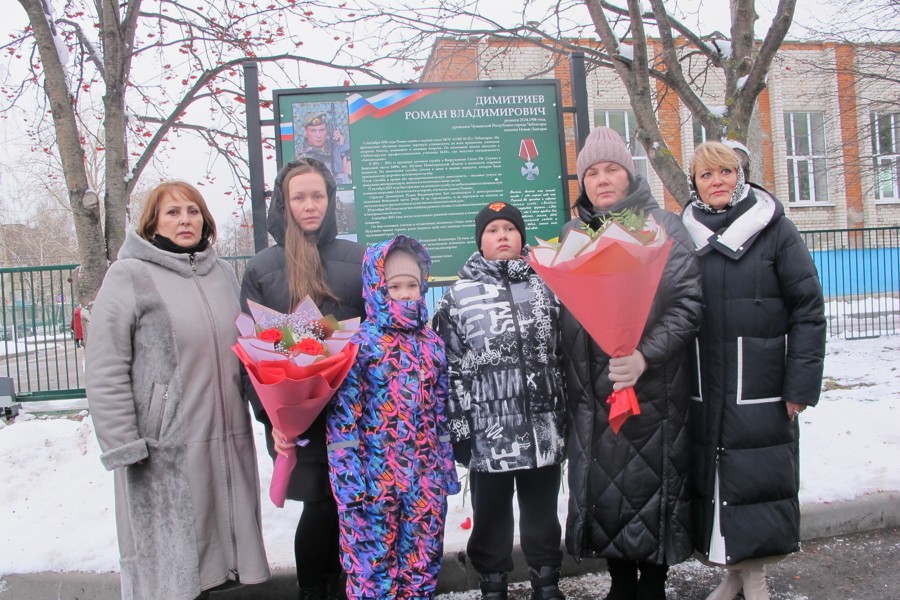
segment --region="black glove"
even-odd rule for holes
[[[472,454],[472,443],[470,438],[468,439],[461,440],[452,444],[454,459],[462,465],[468,468]]]

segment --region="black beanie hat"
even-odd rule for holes
[[[477,215],[475,219],[475,240],[479,251],[481,251],[481,238],[488,224],[495,220],[504,219],[509,221],[514,224],[521,236],[523,246],[526,242],[526,232],[524,220],[519,210],[513,205],[500,201],[485,206]]]

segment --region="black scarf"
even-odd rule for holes
[[[209,245],[209,240],[204,237],[195,245],[190,247],[183,247],[176,244],[168,238],[157,233],[153,237],[150,241],[154,246],[164,251],[179,254],[192,254],[206,250]]]

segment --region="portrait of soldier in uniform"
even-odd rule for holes
[[[295,105],[295,152],[297,158],[313,158],[324,163],[336,178],[343,172],[343,163],[342,154],[349,155],[349,142],[348,137],[343,130],[347,129],[346,108],[343,104],[344,111],[325,111],[317,108],[307,111],[301,119],[297,119],[297,109],[303,105]],[[348,173],[346,177],[338,178],[339,184],[350,177]],[[297,131],[299,123],[302,123],[302,130]],[[322,105],[317,103],[318,108]],[[339,125],[343,122],[344,126]]]

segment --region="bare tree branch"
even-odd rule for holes
[[[241,64],[250,59],[284,71],[287,63],[328,70],[368,82],[392,80],[382,73],[393,64],[407,64],[407,58],[380,58],[369,32],[354,34],[353,25],[369,26],[351,17],[346,23],[334,16],[336,9],[344,18],[349,14],[326,0],[269,0],[265,2],[186,3],[180,0],[159,0],[151,5],[138,0],[68,0],[56,16],[47,0],[18,0],[29,18],[29,26],[0,48],[17,71],[28,70],[23,82],[11,79],[1,82],[0,112],[19,111],[24,100],[35,107],[28,131],[34,150],[51,158],[58,155],[65,175],[85,272],[83,297],[92,298],[124,238],[130,199],[150,162],[159,163],[159,153],[168,147],[168,136],[174,129],[200,137],[210,149],[210,156],[227,163],[237,189],[246,190],[247,166]],[[102,184],[87,176],[85,149],[92,149],[104,160]],[[84,208],[84,191],[90,188],[101,194],[102,202]],[[202,108],[219,122],[216,126],[203,121]],[[334,31],[331,44],[320,41],[326,31]],[[51,106],[52,127],[42,107]],[[325,23],[338,22],[334,28],[325,28]]]

